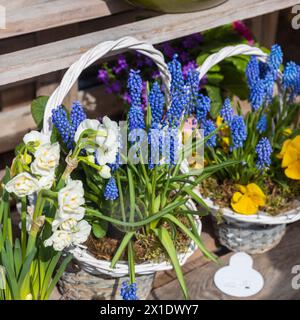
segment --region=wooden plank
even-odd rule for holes
[[[1,129],[0,142],[0,153],[5,151],[12,150],[17,144],[21,142],[23,135],[30,129],[34,128],[35,126],[34,122],[32,118],[30,110],[30,106],[24,106],[4,112],[0,112],[0,125]]]
[[[47,29],[74,23],[98,18],[110,15],[132,9],[132,7],[123,0],[47,0],[15,1],[5,0],[0,3],[6,7],[7,14],[6,19],[6,29],[0,31],[0,39]]]
[[[300,300],[300,290],[296,290],[292,288],[292,279],[294,276],[291,271],[294,265],[300,265],[300,239],[299,235],[300,231],[300,222],[292,224],[288,228],[288,232],[280,244],[272,250],[264,254],[253,256],[254,260],[254,268],[263,274],[265,281],[265,285],[261,292],[250,298],[253,300],[263,299],[286,300]],[[200,300],[235,300],[235,298],[227,296],[219,291],[215,286],[213,282],[214,273],[221,267],[212,263],[210,263],[196,268],[185,276],[186,282],[190,293],[191,299]],[[175,280],[164,286],[154,290],[148,299],[183,299],[177,280]],[[222,265],[228,265],[229,259],[232,253],[230,253],[221,258]]]
[[[167,14],[104,30],[77,37],[48,44],[0,56],[0,85],[3,85],[34,77],[51,72],[67,68],[86,51],[102,41],[116,39],[127,35],[136,37],[152,43],[157,43],[216,27],[240,19],[248,18],[282,9],[296,4],[299,0],[252,0],[254,1],[242,0],[239,2],[239,6],[236,6],[236,0],[229,0],[229,1],[217,7],[203,11],[185,14]]]

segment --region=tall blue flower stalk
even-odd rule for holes
[[[263,114],[258,121],[256,127],[257,132],[260,134],[264,133],[267,129],[267,115],[265,114]]]
[[[142,99],[141,101],[142,94],[142,90],[143,86],[142,81],[140,74],[140,71],[137,71],[131,70],[129,75],[128,82],[128,87],[131,99],[131,104],[130,109],[128,114],[128,118],[129,130],[131,131],[137,129],[143,129],[145,128],[145,124],[144,113],[142,107]]]
[[[78,127],[82,121],[86,120],[86,114],[83,108],[80,103],[81,102],[75,101],[71,107],[70,120],[68,118],[67,113],[63,106],[60,106],[52,111],[52,122],[59,132],[65,145],[66,145],[68,149],[72,149],[73,144],[74,136]]]
[[[104,198],[107,200],[112,200],[112,201],[118,198],[119,195],[117,186],[116,181],[114,177],[111,177],[106,185],[104,192]]]
[[[208,137],[210,135],[216,130],[216,126],[214,122],[212,120],[208,119],[202,121],[201,127],[204,131],[204,137]],[[213,147],[215,147],[217,142],[217,138],[216,134],[213,134],[206,142],[206,146]]]
[[[247,131],[243,116],[235,115],[232,120],[230,124],[231,133],[232,143],[231,149],[234,150],[238,148],[242,148],[247,138]]]
[[[224,102],[224,104],[220,111],[220,116],[222,117],[223,121],[229,124],[232,120],[234,116],[234,111],[231,105],[230,99],[228,97]]]
[[[207,115],[210,111],[211,107],[211,101],[209,97],[201,94],[198,95],[196,110],[196,116],[198,123],[200,123],[206,119]]]
[[[273,150],[270,142],[268,138],[264,137],[258,142],[258,143],[255,150],[256,150],[257,160],[256,165],[259,170],[264,170],[268,168],[271,164],[271,157]]]
[[[157,125],[161,123],[163,117],[165,102],[165,98],[163,93],[158,83],[159,82],[154,82],[149,94],[148,100],[151,107],[151,112],[152,118],[151,123],[151,127],[157,127]]]

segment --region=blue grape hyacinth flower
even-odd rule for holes
[[[203,121],[202,122],[201,127],[204,131],[204,137],[208,137],[212,132],[216,130],[216,126],[214,122],[212,120],[208,119]],[[214,134],[207,140],[206,145],[206,146],[213,147],[215,147],[217,139],[216,134]]]
[[[242,148],[247,138],[247,131],[243,116],[235,115],[232,120],[230,124],[230,126],[232,141],[233,144],[231,148],[232,149],[234,150],[238,148]]]
[[[263,170],[269,167],[271,163],[271,157],[273,150],[270,142],[268,138],[264,137],[258,142],[258,143],[256,147],[257,160],[256,165],[258,169]]]
[[[265,132],[267,129],[267,118],[266,114],[263,114],[258,121],[256,126],[257,132],[261,134]]]
[[[116,181],[114,177],[111,177],[108,182],[105,188],[104,195],[105,199],[108,200],[113,200],[117,199],[119,195],[117,186]]]
[[[223,106],[220,111],[220,115],[224,121],[225,122],[230,123],[232,120],[234,115],[234,111],[231,105],[231,102],[229,98],[228,97],[225,101]]]
[[[125,300],[138,300],[137,293],[137,287],[136,283],[134,283],[130,284],[128,281],[124,281],[122,284],[121,291],[120,289],[120,294],[124,301]]]

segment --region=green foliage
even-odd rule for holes
[[[41,96],[31,102],[33,103],[31,105],[31,110],[32,116],[39,130],[41,130],[43,125],[43,121],[45,109],[47,102],[49,98],[48,96]]]

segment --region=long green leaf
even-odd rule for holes
[[[161,226],[157,229],[154,229],[154,232],[167,252],[172,264],[183,293],[186,300],[187,299],[189,298],[188,291],[185,282],[184,278],[180,264],[178,260],[177,254],[173,241],[170,236],[168,232],[165,228]]]
[[[135,206],[135,194],[134,183],[131,170],[128,166],[127,168],[128,180],[129,189],[130,205],[130,213],[129,222],[134,222]]]
[[[16,277],[18,277],[22,266],[22,254],[21,245],[19,239],[17,239],[15,240],[14,253],[14,262]]]
[[[29,272],[31,265],[32,262],[36,254],[37,250],[35,247],[25,258],[24,263],[23,263],[21,272],[18,279],[18,285],[21,286],[25,278]]]
[[[128,232],[124,237],[119,246],[111,262],[111,267],[114,268],[116,264],[119,260],[122,254],[126,248],[128,244],[132,238],[135,234],[135,232]]]
[[[129,269],[130,279],[131,284],[135,283],[135,264],[134,251],[132,241],[130,241],[128,245],[128,265]]]
[[[45,300],[48,300],[56,285],[58,281],[61,277],[67,266],[71,260],[72,259],[72,255],[69,255],[69,256],[65,258],[63,262],[62,262],[53,279],[49,287],[48,288],[46,293],[44,297]]]
[[[20,299],[20,295],[19,288],[15,274],[13,265],[10,264],[9,259],[6,253],[4,248],[1,253],[1,257],[2,263],[5,269],[8,285],[10,289],[10,293],[12,297],[14,300],[18,300]]]
[[[207,250],[203,244],[197,231],[196,233],[191,231],[180,221],[175,217],[169,214],[167,214],[164,218],[169,220],[171,221],[175,224],[192,240],[196,243],[199,248],[203,253],[206,257],[214,261],[214,262],[218,262],[217,261],[216,257]]]

